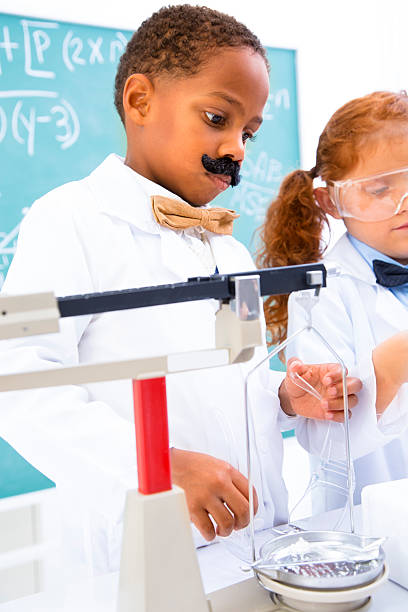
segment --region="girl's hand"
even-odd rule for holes
[[[240,529],[247,526],[249,522],[249,491],[247,478],[228,463],[206,454],[171,448],[171,465],[173,482],[184,489],[191,521],[192,521],[206,540],[211,541],[216,535],[227,536],[235,529]],[[256,513],[258,507],[258,502],[256,492],[254,488],[254,508]],[[215,528],[210,515],[216,524]]]
[[[308,365],[295,358],[291,358],[287,365],[287,374],[280,387],[279,394],[282,409],[289,415],[296,415],[323,420],[332,420],[340,422],[344,420],[342,375],[341,368],[338,363],[314,364]],[[349,408],[353,408],[357,403],[357,393],[362,389],[362,383],[358,378],[346,377]],[[303,388],[300,388],[293,377],[296,372],[310,385],[315,389],[316,393],[322,399],[318,399]]]

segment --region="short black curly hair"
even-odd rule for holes
[[[114,100],[117,110],[124,124],[123,91],[126,80],[131,74],[140,73],[154,77],[165,73],[170,76],[179,76],[196,74],[206,59],[210,57],[210,52],[221,47],[249,47],[262,56],[268,69],[269,67],[265,50],[257,37],[244,25],[231,16],[206,7],[185,4],[164,7],[145,20],[131,38],[120,60],[116,76]]]

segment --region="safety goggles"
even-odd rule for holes
[[[342,217],[352,217],[362,221],[380,221],[385,220],[399,213],[404,202],[408,195],[408,168],[404,168],[358,179],[349,179],[342,181],[328,181],[329,191],[332,200]]]

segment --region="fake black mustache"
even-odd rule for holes
[[[206,170],[211,173],[217,174],[226,175],[231,177],[231,187],[237,186],[239,184],[241,177],[239,173],[240,169],[239,163],[230,159],[231,158],[226,157],[214,159],[205,154],[204,154],[201,159],[203,165]]]

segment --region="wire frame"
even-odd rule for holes
[[[249,510],[250,516],[249,529],[252,563],[257,560],[256,555],[254,517],[254,505],[253,482],[250,437],[250,415],[249,382],[254,373],[266,362],[268,362],[282,350],[292,343],[295,338],[307,331],[316,334],[335,360],[340,365],[342,372],[343,405],[344,415],[344,435],[346,462],[347,480],[348,489],[347,494],[349,511],[350,531],[354,534],[354,511],[353,507],[354,477],[353,467],[351,457],[349,423],[349,410],[347,390],[347,369],[342,359],[317,329],[313,327],[310,315],[308,324],[295,332],[278,345],[253,368],[248,373],[245,380],[245,416],[246,438],[247,466],[249,489]]]

